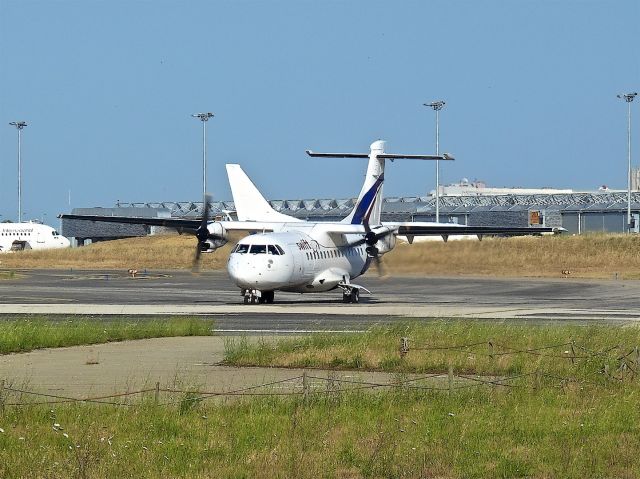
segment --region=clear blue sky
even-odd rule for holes
[[[365,166],[361,160],[326,160],[306,158],[304,149],[366,151],[372,140],[385,138],[392,153],[432,153],[435,149],[435,114],[421,103],[443,98],[448,103],[441,113],[441,150],[455,154],[457,161],[443,165],[442,182],[479,178],[493,186],[564,187],[593,190],[603,183],[613,188],[626,188],[626,106],[615,94],[640,90],[640,3],[636,0],[596,1],[370,1],[106,1],[0,0],[0,219],[17,218],[17,133],[7,122],[23,119],[29,123],[23,134],[23,207],[25,218],[42,217],[55,225],[54,215],[68,210],[68,189],[72,207],[113,206],[116,201],[201,200],[201,124],[189,114],[209,110],[217,115],[208,124],[209,190],[216,199],[231,199],[223,163],[240,162],[269,199],[355,196],[359,190]],[[398,162],[388,166],[385,196],[424,195],[435,183],[433,163]],[[640,98],[634,104],[635,165],[640,151]]]

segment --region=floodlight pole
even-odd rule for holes
[[[17,129],[18,133],[18,223],[22,222],[21,192],[21,134],[22,130],[27,126],[27,123],[23,121],[17,121],[13,122],[10,122],[9,125],[13,126]]]
[[[207,122],[210,118],[214,117],[214,114],[210,112],[200,113],[192,114],[192,116],[201,120],[203,127],[203,174],[202,172],[203,180],[203,202],[206,195],[206,126]]]
[[[622,94],[617,95],[617,97],[625,100],[628,105],[627,139],[628,147],[628,173],[627,206],[627,223],[628,233],[631,233],[632,222],[631,221],[631,103],[637,95],[637,91],[632,93]]]
[[[424,106],[430,107],[435,111],[436,115],[436,155],[439,155],[439,111],[445,106],[445,101],[439,100],[429,103],[425,103]],[[439,160],[436,158],[436,222],[439,222],[440,192],[439,193],[440,180],[439,176],[440,176]]]

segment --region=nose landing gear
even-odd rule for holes
[[[261,291],[253,289],[245,289],[240,292],[244,297],[244,304],[273,304],[274,300],[274,291]]]

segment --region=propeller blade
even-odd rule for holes
[[[192,268],[191,268],[193,273],[199,273],[200,271],[200,265],[201,247],[201,243],[198,241],[196,245],[196,250],[192,264]]]
[[[203,246],[209,237],[208,223],[209,221],[209,210],[211,199],[211,195],[205,195],[203,203],[203,210],[202,219],[200,225],[196,231],[197,244],[192,266],[192,272],[196,273],[199,272],[200,260]]]
[[[383,259],[379,256],[377,257],[376,258],[376,262],[377,272],[379,277],[384,280],[389,278],[387,277],[389,277],[385,268]]]

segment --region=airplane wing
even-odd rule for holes
[[[403,222],[399,223],[385,222],[380,225],[400,236],[436,236],[473,235],[482,236],[501,235],[505,236],[532,235],[547,233],[558,233],[564,231],[564,228],[536,227],[466,226],[453,224],[418,222]],[[181,232],[195,234],[202,220],[198,219],[173,218],[94,215],[61,214],[58,218],[65,219],[115,223],[136,224],[174,228]],[[300,228],[306,226],[303,222],[290,222],[236,221],[221,221],[217,222],[227,231],[268,232],[282,230],[288,226]],[[325,222],[319,222],[306,227],[321,228],[325,233],[346,234],[362,234],[366,233],[364,225],[343,223]],[[381,227],[371,226],[374,232]]]
[[[444,236],[465,235],[490,236],[498,235],[505,236],[534,235],[540,234],[559,233],[566,230],[562,228],[544,227],[513,227],[491,226],[469,226],[452,224],[438,223],[405,222],[401,223],[385,223],[383,225],[388,226],[397,227],[397,234],[403,236]]]
[[[174,228],[181,232],[196,234],[196,230],[200,227],[202,220],[199,218],[195,219],[177,218],[147,217],[120,216],[106,215],[94,215],[62,214],[57,218],[66,219],[98,222],[119,223],[167,227]],[[267,232],[278,230],[288,223],[280,222],[264,222],[242,221],[211,221],[208,223],[219,223],[225,230],[232,231],[246,231],[250,232],[263,231]]]
[[[187,231],[194,231],[200,226],[201,220],[197,219],[170,218],[154,217],[139,217],[119,216],[97,215],[60,214],[57,218],[75,220],[82,220],[96,222],[100,222],[119,223],[170,227]]]

